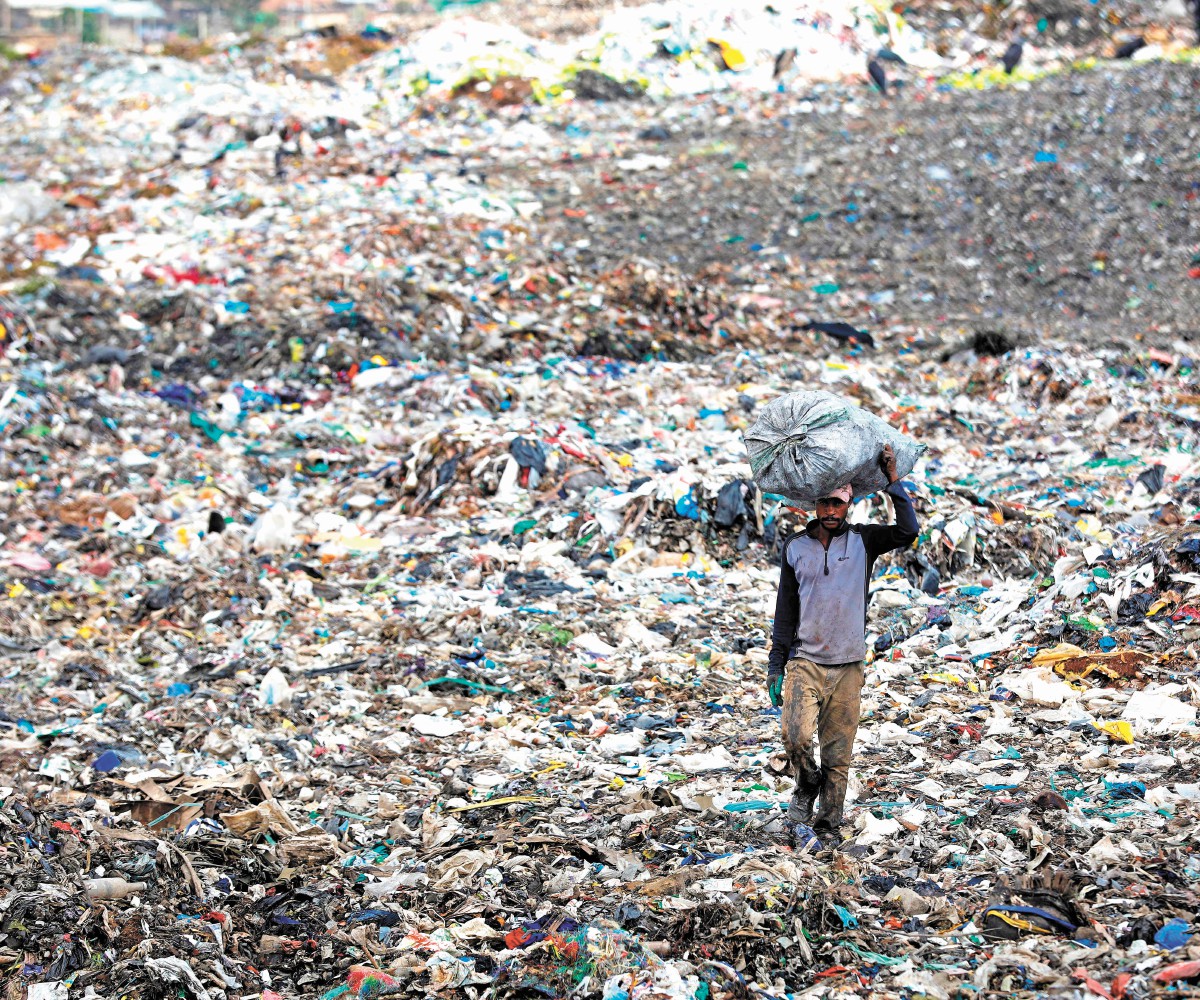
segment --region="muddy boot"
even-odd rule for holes
[[[840,830],[840,826],[818,820],[813,829],[814,835],[818,840],[825,851],[836,851],[841,847],[843,840]]]
[[[814,812],[815,795],[803,792],[798,789],[793,792],[787,811],[787,819],[790,824],[801,824],[806,826],[811,825]]]

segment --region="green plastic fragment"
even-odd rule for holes
[[[198,428],[212,441],[216,443],[225,435],[225,431],[219,428],[214,424],[206,419],[197,411],[192,411],[189,418],[191,426]]]
[[[480,692],[514,694],[513,690],[506,687],[490,685],[464,678],[446,677],[439,677],[417,684],[415,690],[436,685],[457,685],[467,688],[471,693],[476,694]]]
[[[888,956],[862,948],[849,941],[842,940],[838,942],[838,946],[847,948],[863,961],[872,964],[890,967],[901,965],[907,961],[907,957],[894,957]]]

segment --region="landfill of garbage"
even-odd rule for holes
[[[963,6],[761,5],[743,20],[704,5],[658,4],[601,15],[585,66],[578,39],[530,42],[513,27],[452,18],[324,76],[315,35],[268,52],[246,40],[200,59],[63,49],[0,75],[0,445],[1,449],[0,968],[5,1000],[581,996],[618,1000],[810,996],[1184,996],[1200,987],[1200,720],[1200,368],[1192,341],[1200,306],[1195,174],[1197,69],[1185,27],[1142,25],[1137,5],[1029,2],[1030,69],[994,73],[1015,28],[976,22]],[[809,514],[756,484],[744,435],[770,400],[798,388],[833,392],[919,444],[906,477],[922,526],[917,545],[881,560],[870,588],[867,674],[844,843],[795,843],[784,818],[793,782],[765,684],[781,543]],[[1124,18],[1149,41],[1137,59],[1112,59],[1111,25]],[[889,95],[867,87],[864,60],[887,41]],[[855,504],[853,520],[887,520],[882,492]]]

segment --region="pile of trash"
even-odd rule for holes
[[[883,44],[915,67],[934,70],[943,63],[888,5],[857,0],[817,1],[797,0],[771,5],[741,0],[709,8],[674,0],[620,8],[604,16],[594,33],[561,42],[532,38],[513,25],[490,24],[469,17],[450,20],[415,36],[412,41],[376,56],[356,68],[355,76],[394,99],[463,90],[476,83],[485,90],[498,79],[522,80],[540,101],[565,94],[615,100],[644,94],[651,97],[682,96],[728,89],[774,91],[784,75],[777,63],[782,52],[793,53],[787,78],[826,82],[862,73],[867,55]]]
[[[782,995],[824,982],[951,997],[959,988],[1126,981],[1130,990],[1194,976],[1188,944],[1200,865],[1190,832],[1200,810],[1195,774],[1200,468],[1194,456],[1200,401],[1189,357],[1064,349],[961,356],[953,369],[896,355],[774,358],[745,351],[686,364],[566,358],[486,369],[455,361],[376,365],[334,385],[167,375],[151,354],[137,368],[108,355],[63,365],[16,339],[5,358],[5,459],[11,478],[0,559],[8,599],[0,616],[9,685],[0,718],[7,891],[0,900],[0,956],[36,994],[363,996],[458,989],[660,997]],[[924,531],[917,547],[879,567],[872,589],[869,666],[848,840],[834,856],[789,847],[783,814],[791,784],[763,677],[780,542],[805,516],[755,488],[740,437],[761,405],[799,381],[855,399],[928,446],[911,476]],[[880,499],[860,503],[855,517],[888,515]]]
[[[452,101],[400,122],[370,94],[312,82],[262,83],[237,67],[219,72],[176,61],[88,54],[24,68],[10,80],[6,122],[24,141],[11,147],[0,202],[4,294],[19,293],[25,313],[46,319],[38,335],[74,344],[78,355],[97,345],[178,355],[202,338],[228,378],[307,371],[332,351],[327,377],[368,338],[375,354],[392,361],[466,351],[485,362],[543,353],[688,360],[730,347],[771,348],[839,339],[865,351],[890,344],[947,357],[976,337],[1000,351],[1057,337],[1120,344],[1133,332],[1148,346],[1166,347],[1189,330],[1200,301],[1200,259],[1185,227],[1166,224],[1173,206],[1186,205],[1193,66],[1115,62],[1039,80],[1034,90],[926,91],[920,101],[884,100],[858,84],[759,99],[578,102],[560,106]],[[1063,116],[1052,136],[1012,131],[1006,123],[1031,111]]]
[[[605,11],[590,30],[547,35],[541,6],[494,5],[429,25],[421,16],[383,42],[378,31],[357,44],[356,59],[344,59],[344,82],[367,88],[403,114],[435,97],[473,97],[498,105],[586,100],[620,101],[738,91],[761,94],[850,79],[866,81],[868,60],[879,57],[901,72],[902,83],[952,82],[957,86],[995,86],[1030,80],[1089,58],[1187,58],[1187,11],[1142,4],[1052,0],[1028,4],[912,4],[905,8],[875,0],[797,0],[767,4],[754,0],[730,0],[718,5],[695,5],[676,0],[659,0]],[[1002,65],[1004,53],[1014,39],[1022,43],[1018,73]],[[295,71],[294,42],[282,64]],[[330,57],[318,51],[316,69]],[[329,40],[319,38],[317,48],[329,49]]]
[[[0,102],[6,137],[0,201],[0,587],[0,830],[0,971],[13,996],[297,1000],[419,995],[680,1000],[858,992],[949,998],[988,991],[1131,997],[1187,992],[1200,980],[1197,740],[1200,735],[1200,369],[1191,343],[1200,265],[1187,225],[1196,67],[1119,61],[980,93],[911,83],[886,101],[857,82],[800,84],[782,93],[542,102],[500,74],[453,96],[400,97],[386,47],[329,83],[253,73],[250,53],[188,61],[63,52],[8,76]],[[793,843],[784,816],[793,786],[764,678],[781,546],[809,515],[756,485],[743,435],[780,394],[818,389],[837,394],[917,443],[908,480],[922,526],[917,545],[881,560],[870,586],[867,676],[844,843]],[[700,58],[694,28],[672,21],[655,38]],[[853,519],[887,519],[889,498],[876,493],[854,505]],[[933,38],[928,10],[913,10],[914,29]],[[657,5],[612,17],[665,16]]]

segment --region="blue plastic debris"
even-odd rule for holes
[[[99,772],[110,772],[122,765],[122,759],[114,750],[106,750],[97,757],[92,763],[92,770]]]
[[[1180,918],[1172,918],[1155,935],[1155,942],[1167,949],[1174,950],[1186,946],[1193,936],[1188,931],[1188,922]]]

